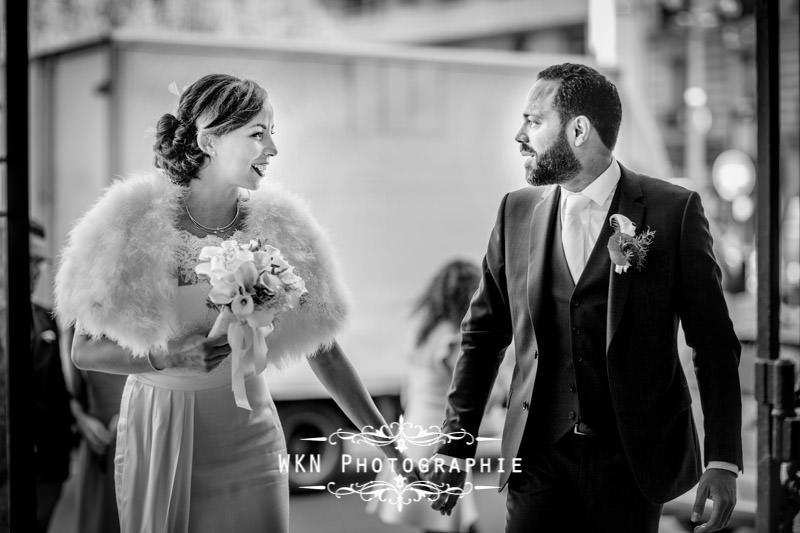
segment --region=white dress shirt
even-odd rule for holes
[[[587,247],[584,257],[588,258],[600,233],[607,222],[607,215],[621,175],[621,170],[616,160],[612,160],[608,168],[580,193],[591,199],[581,217],[588,238],[584,242]],[[560,208],[560,213],[562,228],[565,224],[565,206],[567,198],[571,195],[575,194],[561,187]]]

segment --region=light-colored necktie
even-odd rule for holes
[[[587,248],[586,244],[587,236],[587,230],[581,220],[581,215],[587,208],[591,198],[579,193],[567,195],[564,206],[564,222],[561,235],[562,243],[566,258],[573,279],[576,285],[587,261]]]

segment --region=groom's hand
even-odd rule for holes
[[[696,500],[692,510],[691,522],[698,523],[702,518],[707,499],[711,499],[713,503],[711,515],[708,521],[697,526],[693,531],[705,533],[716,531],[726,526],[732,514],[736,501],[736,475],[729,471],[717,468],[709,468],[703,474],[698,485]]]
[[[436,469],[427,475],[427,480],[442,488],[456,487],[463,488],[466,481],[466,471],[462,470],[450,470],[446,468],[438,471]],[[454,494],[441,493],[438,497],[432,504],[432,509],[437,510],[443,515],[450,515],[453,509],[458,502],[459,496]]]
[[[404,477],[406,484],[411,484],[418,481],[422,481],[425,479],[416,462],[401,452],[392,449],[392,453],[387,453],[387,457],[396,459],[397,463],[399,466],[395,471]],[[409,464],[413,465],[410,471],[406,470]]]

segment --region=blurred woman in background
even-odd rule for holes
[[[114,461],[120,402],[125,382],[124,375],[79,370],[73,365],[71,384],[73,397],[70,403],[70,408],[82,440],[78,450],[75,474],[77,499],[76,508],[76,531],[83,533],[112,533],[120,529],[115,497],[114,476]]]
[[[402,396],[404,403],[404,421],[411,424],[414,434],[420,428],[427,430],[431,426],[439,427],[444,418],[446,398],[456,360],[460,351],[460,324],[468,308],[471,298],[479,283],[480,269],[472,263],[461,260],[453,260],[441,267],[422,293],[414,307],[414,314],[420,318],[413,351],[410,357],[406,382]],[[426,500],[403,505],[401,511],[391,502],[369,502],[368,511],[377,513],[385,523],[402,524],[419,528],[426,533],[443,532],[477,532],[477,511],[473,493],[467,493],[449,517],[431,509],[430,503]],[[416,460],[430,457],[435,451],[435,446],[420,446],[409,443],[408,456]],[[395,475],[385,467],[382,471],[388,480]]]

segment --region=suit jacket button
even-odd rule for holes
[[[582,333],[580,328],[576,327],[575,326],[572,330],[572,332],[576,335],[580,335]]]
[[[575,420],[577,419],[577,413],[574,411],[570,411],[569,415],[569,419],[574,421]]]
[[[528,410],[529,408],[529,402],[527,401],[523,401],[522,405],[522,409],[524,410]]]
[[[534,359],[537,359],[538,357],[538,351],[539,350],[535,351],[534,355]]]

